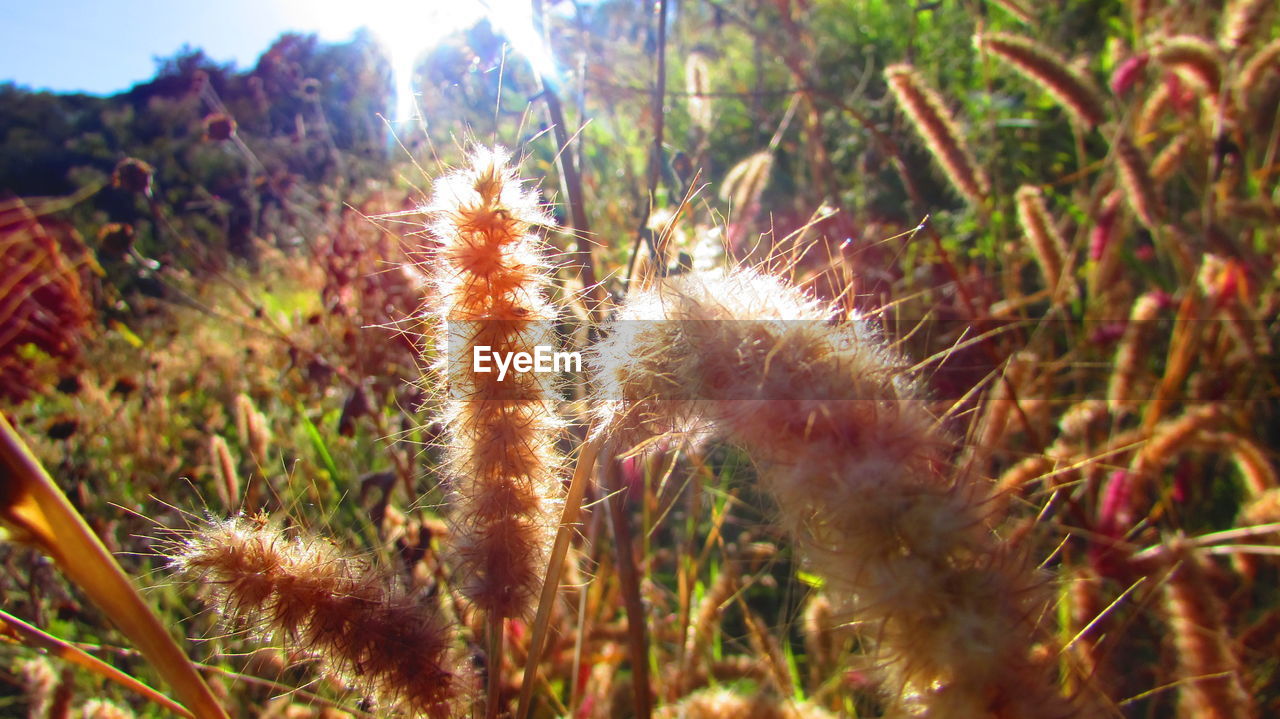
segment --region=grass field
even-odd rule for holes
[[[389,99],[387,64],[369,47],[283,37],[252,71],[219,68],[195,52],[166,63],[154,82],[112,99],[0,91],[0,403],[2,426],[0,717],[199,717],[1263,717],[1280,710],[1276,319],[1280,301],[1280,14],[1270,2],[944,2],[711,1],[544,3],[545,43],[561,67],[538,70],[485,24],[450,37],[421,60],[418,124],[387,126],[375,114]],[[537,367],[540,351],[581,358],[582,367]]]

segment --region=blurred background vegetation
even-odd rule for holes
[[[155,79],[113,97],[58,95],[0,85],[0,401],[74,503],[173,625],[190,637],[238,716],[318,716],[317,693],[354,712],[359,700],[310,679],[280,651],[252,652],[200,610],[191,588],[170,582],[153,550],[158,536],[207,514],[267,510],[358,547],[418,587],[438,581],[443,543],[431,381],[420,385],[416,313],[430,292],[411,262],[432,177],[461,159],[468,142],[511,146],[565,230],[548,235],[562,254],[561,300],[576,307],[586,263],[609,296],[642,278],[727,262],[775,262],[823,296],[880,314],[887,332],[917,358],[960,445],[955,460],[1000,483],[1013,497],[1002,529],[1059,572],[1061,634],[1128,716],[1170,716],[1191,673],[1209,673],[1240,695],[1238,717],[1277,710],[1280,611],[1273,548],[1264,535],[1212,535],[1280,520],[1275,472],[1277,296],[1280,21],[1272,3],[1088,0],[1036,4],[1022,0],[719,0],[542,2],[537,13],[557,70],[540,77],[486,20],[425,52],[415,77],[420,118],[390,124],[391,68],[369,34],[338,45],[286,34],[245,71],[217,65],[195,49],[159,63]],[[771,509],[746,481],[752,470],[738,454],[719,451],[692,464],[627,464],[654,634],[651,657],[660,704],[707,684],[766,686],[849,714],[875,712],[875,693],[853,659],[857,642],[842,636],[833,655],[817,651],[813,587],[794,575],[785,541],[764,524]],[[627,662],[607,531],[591,518],[578,562],[601,578],[572,598],[589,660],[569,671],[572,637],[548,658],[545,713],[625,717]],[[148,670],[40,554],[15,543],[1,544],[4,609],[146,678]],[[0,716],[64,716],[41,704],[106,697],[147,717],[159,711],[95,677],[52,666],[30,649],[4,646]],[[991,182],[976,198],[953,187],[937,148],[888,86],[884,68],[906,62],[955,119],[957,137]],[[1218,663],[1194,670],[1180,655],[1177,602],[1164,589],[1189,551],[1208,578]],[[1030,39],[1100,103],[1102,122],[1081,123],[1051,87],[972,38],[1002,32]],[[663,676],[690,621],[712,621],[713,647],[691,676]],[[307,688],[308,696],[288,695],[249,676]],[[1057,244],[1058,264],[1046,263],[1037,232]],[[1023,185],[1039,189],[1039,203],[1020,208]]]

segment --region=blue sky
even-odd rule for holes
[[[35,89],[112,95],[154,75],[156,57],[172,57],[185,43],[202,49],[217,62],[234,62],[239,69],[250,68],[278,35],[287,31],[317,32],[324,41],[347,41],[358,26],[367,26],[403,54],[424,50],[441,35],[474,18],[479,11],[475,0],[257,0],[168,0],[3,0],[0,4],[0,80]]]

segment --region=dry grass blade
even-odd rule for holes
[[[592,438],[583,445],[565,499],[561,518],[550,554],[533,624],[527,660],[523,676],[517,712],[517,719],[526,719],[529,713],[538,664],[549,628],[551,611],[554,604],[565,559],[588,483],[588,478],[593,471],[603,438],[595,435],[589,428],[588,436]]]
[[[0,633],[6,633],[29,646],[42,649],[49,654],[74,664],[116,683],[181,716],[190,718],[194,716],[182,706],[131,676],[109,665],[75,646],[45,632],[0,609]]]
[[[54,559],[66,575],[78,584],[137,646],[198,719],[226,719],[226,714],[190,661],[145,602],[111,555],[58,488],[4,416],[0,415],[0,518],[21,533],[22,538],[37,545]]]

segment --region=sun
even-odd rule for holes
[[[549,79],[554,76],[554,64],[550,53],[534,28],[531,0],[361,0],[340,2],[335,0],[279,0],[285,13],[302,20],[324,37],[347,37],[358,28],[367,28],[386,52],[392,68],[396,102],[390,119],[397,124],[413,119],[417,111],[413,79],[415,67],[421,56],[447,35],[488,17],[496,32],[505,36],[515,52],[527,59],[540,76]]]
[[[279,0],[283,10],[327,38],[349,37],[357,28],[367,28],[385,52],[391,65],[396,101],[390,120],[398,123],[410,120],[415,110],[413,76],[417,59],[445,36],[474,23],[486,15],[486,9],[476,0],[358,0],[354,2],[330,0]]]

